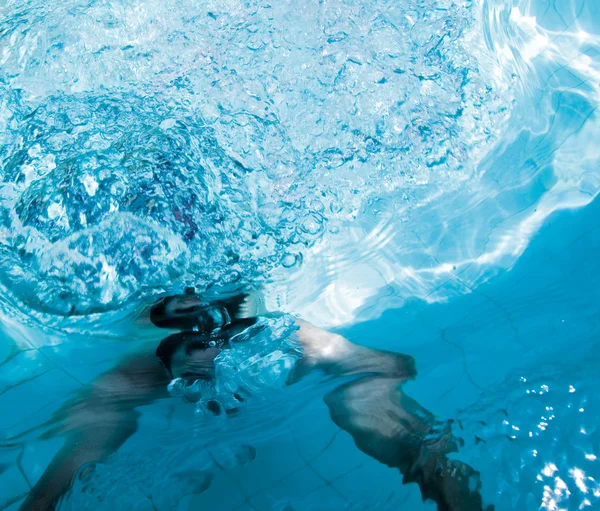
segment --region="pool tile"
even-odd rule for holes
[[[17,434],[35,425],[40,424],[49,418],[52,412],[59,407],[61,403],[81,387],[75,380],[60,370],[53,369],[4,393],[0,398],[0,409],[7,412],[0,415],[0,431],[2,435],[9,437]]]

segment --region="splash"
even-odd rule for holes
[[[107,312],[159,293],[193,286],[265,284],[272,306],[299,312],[321,324],[340,324],[380,313],[414,296],[434,301],[468,291],[515,261],[546,217],[559,208],[582,206],[598,193],[595,107],[598,97],[597,37],[589,27],[566,21],[564,27],[549,26],[534,2],[413,0],[400,3],[383,0],[362,4],[348,0],[268,4],[234,1],[102,2],[75,0],[55,4],[7,1],[0,29],[0,208],[2,297],[25,316],[40,319]],[[570,2],[562,17],[575,20],[580,14]]]
[[[40,2],[8,3],[2,29],[2,83],[0,121],[2,128],[2,246],[4,294],[34,313],[81,314],[109,310],[141,296],[192,283],[198,286],[264,280],[273,268],[299,267],[311,246],[338,237],[376,201],[386,198],[395,206],[432,200],[462,186],[497,130],[494,120],[504,108],[493,89],[485,84],[476,61],[465,46],[475,26],[476,4],[451,2],[409,2],[402,5],[383,1],[369,6],[348,2],[267,6],[252,2],[172,2],[69,2],[52,7]]]

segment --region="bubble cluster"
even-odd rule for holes
[[[364,4],[349,1],[264,4],[257,2],[168,1],[98,2],[75,0],[53,4],[34,0],[8,3],[0,27],[0,215],[3,293],[27,309],[61,315],[106,311],[143,296],[185,285],[207,286],[261,281],[276,267],[292,268],[301,265],[307,249],[359,217],[374,201],[388,196],[393,208],[451,192],[473,174],[477,162],[495,139],[504,108],[468,46],[476,24],[477,5],[471,2],[420,0],[398,3],[385,0]]]

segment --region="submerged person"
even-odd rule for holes
[[[162,340],[158,348],[128,358],[113,369],[103,374],[57,413],[52,421],[55,426],[53,433],[64,433],[66,441],[20,507],[21,511],[52,510],[71,485],[75,475],[84,464],[102,460],[117,450],[137,429],[138,407],[168,396],[167,386],[176,377],[190,384],[199,380],[215,380],[215,359],[246,331],[267,314],[246,294],[206,302],[193,291],[163,299],[151,309],[150,318],[155,326],[182,330]],[[327,332],[301,320],[295,320],[295,338],[301,347],[302,356],[289,376],[288,383],[292,384],[311,371],[318,370],[334,376],[355,376],[325,395],[324,399],[334,423],[352,436],[357,447],[372,458],[401,472],[404,484],[413,482],[419,485],[423,499],[435,501],[439,511],[483,511],[479,473],[467,464],[449,458],[448,454],[456,451],[458,443],[448,430],[441,432],[435,417],[402,391],[400,384],[416,376],[414,360],[410,356],[358,346],[339,335]]]

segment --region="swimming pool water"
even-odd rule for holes
[[[15,509],[61,445],[61,437],[43,441],[35,430],[70,396],[143,340],[162,337],[131,319],[143,303],[190,286],[260,285],[269,308],[290,313],[339,332],[355,343],[415,356],[419,375],[405,391],[442,419],[452,419],[455,434],[466,442],[456,456],[481,472],[483,496],[499,510],[600,508],[597,377],[599,332],[600,158],[597,108],[600,89],[600,5],[590,0],[450,0],[257,2],[74,0],[56,2],[0,1],[0,508]],[[332,383],[314,375],[296,385],[267,392],[238,417],[207,419],[182,398],[143,407],[139,431],[114,455],[78,480],[60,509],[296,509],[435,509],[422,501],[415,485],[402,485],[400,475],[358,451],[349,435],[332,424],[321,398]]]

